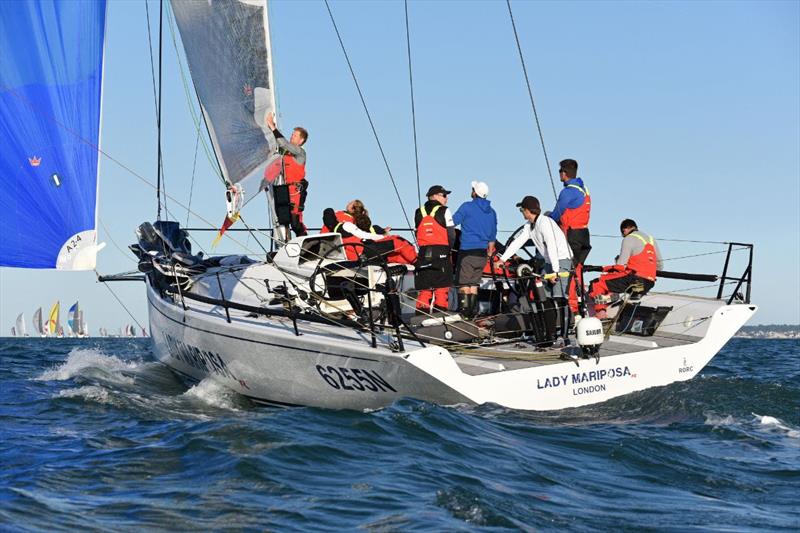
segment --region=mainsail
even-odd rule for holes
[[[106,0],[77,0],[66,2],[29,1],[0,2],[0,138],[4,139],[0,145],[0,266],[85,270],[94,268],[98,249],[96,226],[101,99],[106,8]]]
[[[49,314],[49,318],[47,324],[47,328],[46,332],[52,336],[58,334],[61,327],[59,316],[60,308],[60,303],[58,300],[52,307]]]
[[[267,5],[265,0],[198,1],[190,0],[172,0],[171,3],[202,112],[225,180],[242,188],[245,203],[260,191],[261,182],[265,168],[277,157],[277,145],[273,134],[265,124],[267,114],[276,110],[269,36]]]
[[[18,315],[15,323],[17,335],[22,337],[27,336],[26,325],[25,326],[24,312]]]
[[[35,332],[41,336],[45,336],[46,334],[45,323],[43,317],[42,308],[40,307],[34,312],[32,320]]]

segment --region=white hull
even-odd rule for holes
[[[684,313],[677,328],[699,336],[687,337],[678,345],[661,347],[648,338],[613,338],[597,363],[594,359],[522,366],[451,352],[434,344],[423,348],[412,341],[405,341],[406,352],[391,351],[387,338],[379,338],[377,349],[369,346],[369,336],[342,327],[300,322],[300,336],[296,336],[291,320],[283,318],[251,318],[232,312],[229,324],[222,308],[191,302],[187,310],[148,287],[150,327],[157,359],[190,380],[212,379],[256,401],[281,405],[300,405],[330,408],[369,409],[384,407],[401,398],[408,397],[443,405],[492,403],[519,410],[555,410],[601,402],[634,392],[695,377],[757,309],[751,305],[728,305],[712,300],[657,295],[652,297],[659,304],[670,298],[712,311],[702,321]],[[643,348],[630,350],[637,343]]]

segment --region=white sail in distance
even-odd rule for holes
[[[265,168],[279,156],[275,137],[265,123],[267,114],[276,111],[267,7],[266,0],[240,0],[205,2],[190,0],[172,0],[171,5],[178,27],[194,85],[217,158],[226,182],[241,187],[245,203],[260,192]]]
[[[20,313],[17,318],[15,324],[16,331],[17,335],[23,337],[27,336],[26,326],[25,324],[24,313]]]
[[[43,337],[46,336],[45,324],[41,307],[39,307],[34,313],[32,318],[35,332]]]

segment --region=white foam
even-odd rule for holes
[[[85,386],[77,388],[71,389],[66,389],[59,392],[58,397],[67,398],[82,398],[99,403],[109,403],[109,393],[107,389],[99,386]]]
[[[735,422],[733,415],[721,416],[711,413],[706,414],[705,424],[710,425],[715,427],[720,426],[726,426],[733,425]]]
[[[759,415],[755,413],[752,413],[753,415],[759,423],[769,429],[772,429],[784,432],[789,438],[800,438],[800,431],[789,426],[777,418],[767,415]]]
[[[83,348],[76,348],[70,352],[66,361],[60,365],[44,372],[35,379],[46,381],[61,381],[70,379],[79,374],[85,369],[92,368],[96,368],[118,376],[122,381],[132,382],[132,380],[119,375],[119,371],[135,369],[139,363],[135,362],[126,362],[112,355],[107,355],[100,350],[92,348],[87,349]]]
[[[232,410],[238,410],[235,405],[235,395],[236,393],[210,378],[206,378],[186,391],[183,395],[190,398],[197,399],[209,405],[220,408]]]

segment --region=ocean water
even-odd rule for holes
[[[0,531],[343,531],[496,531],[799,530],[800,522],[800,341],[733,339],[698,378],[588,407],[548,413],[526,413],[495,407],[443,407],[407,400],[373,413],[305,408],[279,409],[258,407],[206,380],[189,389],[152,358],[148,340],[104,339],[0,339]]]

